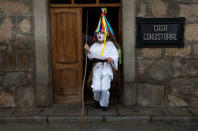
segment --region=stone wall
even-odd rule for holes
[[[184,48],[148,48],[136,49],[136,94],[136,104],[143,106],[163,105],[174,106],[198,106],[198,1],[196,0],[140,0],[136,3],[137,5],[136,16],[141,17],[152,17],[156,18],[163,17],[186,17],[185,34],[185,44]]]
[[[35,63],[34,42],[33,13],[32,4],[32,0],[1,0],[0,3],[0,107],[33,106],[35,102],[35,86],[34,82],[35,78]]]

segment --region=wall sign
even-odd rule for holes
[[[176,18],[145,18],[137,17],[136,20],[136,25],[137,29],[136,34],[136,47],[140,48],[145,47],[183,47],[184,45],[184,29],[185,19],[184,17]]]

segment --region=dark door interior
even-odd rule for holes
[[[86,40],[86,34],[87,16],[87,10],[88,12],[88,42],[90,45],[94,42],[93,40],[94,36],[94,32],[97,26],[100,16],[101,12],[101,8],[83,8],[82,15],[82,36],[83,46]],[[113,104],[120,103],[121,93],[121,65],[119,71],[114,73],[114,79],[111,83],[110,94],[110,103]],[[106,15],[107,18],[114,31],[115,34],[119,45],[120,43],[120,26],[119,15],[120,17],[119,11],[119,7],[110,7],[112,8],[107,8],[108,12]],[[88,59],[87,74],[85,88],[85,100],[86,104],[94,103],[93,102],[93,95],[91,87],[90,88],[91,83],[88,83],[89,76],[91,72],[92,66],[93,63],[89,60]],[[83,62],[83,68],[85,64],[85,55],[84,53]]]

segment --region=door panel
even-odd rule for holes
[[[52,8],[51,10],[50,8],[51,24],[51,35],[52,47],[53,79],[53,93],[54,103],[71,103],[80,102],[81,96],[82,71],[82,44],[81,35],[82,37],[81,20],[82,12],[80,8],[68,8],[64,9],[58,8]]]
[[[77,32],[67,32],[69,31],[65,32],[61,33],[63,32],[58,33],[61,34],[57,36],[56,42],[57,44],[56,43],[56,48],[57,50],[56,49],[57,54],[56,59],[57,59],[57,63],[77,63],[78,61],[78,56],[77,52],[78,44],[76,36],[77,36]]]

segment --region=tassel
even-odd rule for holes
[[[122,59],[121,54],[121,50],[122,49],[118,48],[118,52],[119,56],[118,54],[119,64],[122,64]]]

